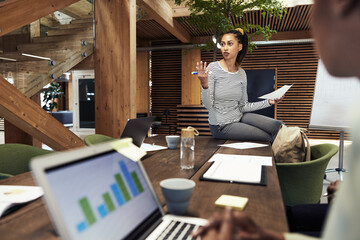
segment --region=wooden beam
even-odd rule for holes
[[[64,8],[65,7],[78,1],[79,0],[54,0],[50,1],[38,0],[17,0],[15,1],[5,1],[0,4],[0,36],[4,35],[10,32],[37,20],[49,14]]]
[[[197,48],[197,49],[186,50],[182,50],[182,86],[181,84],[182,94],[181,99],[182,105],[186,105],[201,104],[201,98],[200,81],[196,75],[191,74],[192,71],[196,71],[195,67],[197,62],[201,61],[201,50]]]
[[[111,1],[95,0],[95,34],[96,38],[95,57],[95,132],[114,137],[120,137],[122,131],[128,119],[136,117],[136,0],[123,0]]]
[[[148,13],[150,17],[151,17],[161,25],[168,31],[177,38],[184,43],[190,43],[190,35],[173,17],[173,11],[169,4],[164,0],[137,0],[137,4],[144,10]]]
[[[77,136],[65,127],[63,125],[30,99],[22,94],[18,89],[8,82],[0,75],[0,115],[12,124],[14,125],[28,134],[38,139],[53,149],[57,151],[80,147],[84,147],[85,145],[81,138]]]
[[[179,17],[186,17],[190,16],[191,12],[188,7],[186,7],[184,2],[180,5],[176,5],[173,0],[166,0],[168,4],[169,4],[172,9],[174,18]]]

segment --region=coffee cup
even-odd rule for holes
[[[180,136],[178,135],[168,135],[164,138],[166,138],[166,141],[169,149],[176,149],[180,140]]]
[[[171,178],[160,181],[160,184],[163,195],[164,196],[169,213],[177,215],[181,215],[186,212],[189,204],[189,201],[191,197],[196,184],[193,180],[182,178]]]

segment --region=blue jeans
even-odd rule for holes
[[[214,138],[221,139],[235,140],[246,141],[266,141],[272,143],[277,135],[279,129],[283,122],[278,120],[261,115],[252,113],[245,113],[239,122],[230,123],[224,126],[214,125],[210,125],[210,130]]]

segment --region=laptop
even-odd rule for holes
[[[137,146],[140,147],[142,144],[152,124],[155,117],[140,117],[142,118],[138,118],[130,119],[128,120],[120,137],[121,138],[125,138],[129,137],[133,139],[133,143]]]
[[[44,191],[44,199],[50,216],[58,232],[62,239],[103,239],[191,239],[188,233],[207,223],[206,219],[169,215],[165,215],[147,175],[141,161],[134,161],[113,149],[114,142],[106,142],[89,147],[37,157],[32,160],[30,165],[35,179]],[[126,142],[126,138],[117,142]]]

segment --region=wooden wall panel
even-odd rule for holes
[[[151,91],[151,104],[152,116],[156,116],[163,117],[162,122],[165,123],[163,115],[163,110],[169,110],[169,115],[166,123],[176,126],[177,124],[177,105],[181,105],[181,55],[182,57],[181,49],[172,50],[151,51],[151,80],[152,84]],[[168,134],[168,128],[159,128],[156,133],[161,133]],[[153,42],[152,46],[161,45],[168,45],[170,42]]]
[[[191,71],[196,71],[196,63],[201,60],[201,53],[200,49],[193,49],[189,50],[182,50],[182,105],[201,104],[201,90],[200,92],[201,85],[199,80],[196,75],[192,75]]]
[[[146,51],[142,52],[137,52],[137,67],[136,72],[137,70],[136,83],[136,112],[139,113],[149,113],[150,102],[149,101],[150,97],[149,96],[149,53]]]

